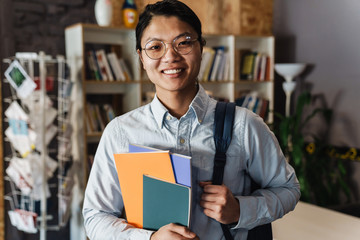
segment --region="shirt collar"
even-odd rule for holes
[[[196,95],[191,103],[189,107],[189,109],[193,110],[196,116],[197,121],[200,125],[203,122],[210,97],[207,95],[204,89],[201,85],[199,85],[199,89]],[[167,108],[163,105],[157,97],[156,93],[155,96],[151,103],[151,109],[155,119],[160,129],[161,127],[162,129],[164,122],[164,120],[168,112]]]

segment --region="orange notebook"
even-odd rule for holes
[[[159,152],[127,153],[114,154],[115,162],[123,198],[127,219],[128,222],[136,227],[141,228],[143,227],[143,175],[150,175],[170,182],[175,183],[175,179],[174,175],[169,151],[161,151]]]

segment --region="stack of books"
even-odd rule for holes
[[[190,220],[191,200],[191,158],[186,156],[156,149],[133,144],[129,144],[129,153],[118,153],[114,155],[117,172],[128,222],[136,227],[152,230],[157,230],[161,227],[170,223],[174,223],[189,227]]]

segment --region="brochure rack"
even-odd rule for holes
[[[74,168],[73,164],[71,144],[72,125],[70,120],[72,100],[71,101],[72,83],[65,58],[60,55],[55,59],[40,52],[39,54],[33,53],[21,53],[11,58],[4,59],[3,62],[11,66],[14,61],[18,62],[31,80],[36,84],[36,88],[29,95],[25,97],[19,93],[19,89],[13,87],[12,79],[5,78],[3,82],[4,91],[9,90],[7,96],[3,96],[4,122],[5,133],[4,138],[5,199],[10,207],[10,211],[6,212],[9,216],[11,224],[20,230],[32,234],[37,234],[39,229],[40,240],[46,240],[46,232],[50,230],[57,231],[66,226],[70,215]],[[22,151],[16,142],[24,139],[31,147],[30,151]],[[14,109],[18,109],[24,117],[16,118],[19,114]],[[13,133],[17,129],[22,129],[21,133]],[[12,105],[16,107],[6,112]]]

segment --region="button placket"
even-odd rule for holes
[[[189,147],[190,141],[189,139],[191,127],[191,119],[189,118],[185,119],[181,119],[181,120],[178,126],[178,149],[185,154],[189,154]]]

